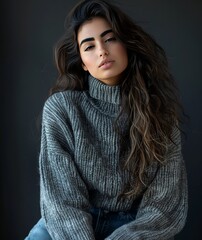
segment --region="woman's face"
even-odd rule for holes
[[[77,39],[81,58],[83,63],[82,66],[84,70],[89,72],[91,75],[104,83],[108,85],[117,85],[121,81],[121,77],[123,72],[126,68],[128,64],[128,60],[127,51],[125,47],[115,36],[108,22],[104,18],[96,17],[91,20],[84,22],[80,27],[78,31]]]

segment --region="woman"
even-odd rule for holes
[[[76,5],[69,15],[65,34],[56,47],[55,56],[59,76],[56,84],[51,90],[50,96],[45,104],[43,112],[40,163],[41,210],[42,218],[31,231],[26,240],[45,240],[80,239],[85,240],[102,239],[113,240],[122,239],[126,240],[133,239],[171,239],[184,228],[187,212],[187,183],[185,167],[181,152],[181,146],[179,125],[180,119],[180,105],[176,96],[175,84],[171,75],[168,70],[166,57],[162,48],[124,13],[116,7],[104,1],[98,0],[83,1]]]

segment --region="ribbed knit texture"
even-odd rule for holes
[[[92,219],[88,209],[92,207],[97,207],[112,211],[125,211],[130,209],[135,199],[118,198],[128,180],[128,172],[122,170],[119,166],[124,157],[120,150],[120,137],[114,128],[113,124],[120,110],[121,99],[119,86],[109,86],[105,85],[93,77],[89,77],[89,89],[85,91],[67,91],[54,94],[46,101],[43,112],[41,147],[40,156],[40,178],[41,200],[41,213],[46,222],[47,228],[53,240],[95,240],[92,225]],[[145,240],[170,239],[182,229],[185,223],[187,214],[187,183],[185,167],[181,152],[180,132],[174,129],[173,138],[176,144],[171,144],[166,155],[166,164],[161,166],[158,170],[155,164],[148,170],[148,175],[152,178],[144,194],[138,211],[136,220],[119,228],[105,239],[110,240]]]

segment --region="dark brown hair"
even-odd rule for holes
[[[129,131],[130,151],[128,157],[124,163],[124,167],[128,169],[131,174],[131,181],[127,190],[124,194],[127,196],[132,196],[140,192],[145,183],[144,178],[147,167],[154,162],[163,163],[168,144],[172,141],[172,130],[179,125],[181,108],[177,96],[177,90],[173,78],[168,69],[168,64],[165,53],[161,46],[128,16],[117,7],[104,1],[98,0],[80,1],[72,10],[67,18],[66,27],[66,31],[63,37],[58,43],[55,49],[55,61],[59,74],[56,85],[51,90],[51,94],[69,89],[74,90],[85,90],[85,85],[86,73],[83,69],[78,47],[77,42],[77,33],[80,26],[86,21],[96,17],[103,17],[109,22],[116,37],[127,47],[129,65],[124,73],[124,77],[121,83],[122,105],[122,110],[117,121],[126,112],[128,117],[126,122],[129,123]]]

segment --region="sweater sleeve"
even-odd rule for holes
[[[181,231],[185,224],[187,215],[188,205],[187,177],[186,175],[185,164],[181,152],[181,138],[179,130],[175,128],[173,135],[174,143],[171,144],[166,155],[166,164],[160,166],[160,167],[155,178],[147,189],[144,194],[139,208],[135,220],[115,230],[106,240],[158,240],[165,240],[172,239],[175,235]]]
[[[87,211],[90,207],[88,191],[84,182],[77,168],[74,158],[74,137],[72,132],[71,125],[67,118],[66,113],[61,105],[62,99],[53,95],[46,103],[44,107],[42,122],[41,147],[39,163],[40,171],[40,191],[41,213],[45,221],[47,229],[53,240],[64,240],[69,239],[74,240],[78,239],[87,240],[95,240],[92,226],[92,217]]]

